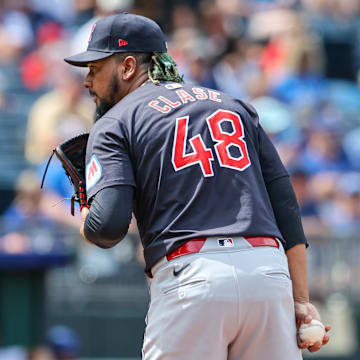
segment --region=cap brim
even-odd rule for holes
[[[88,63],[99,60],[109,57],[114,54],[111,52],[103,52],[91,50],[89,50],[84,52],[65,58],[64,61],[72,65],[82,67],[86,67]]]

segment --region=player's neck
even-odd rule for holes
[[[132,82],[129,87],[128,94],[135,90],[137,88],[144,84],[145,82],[149,80],[147,73],[148,72],[142,72],[137,75]]]

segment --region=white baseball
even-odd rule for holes
[[[310,345],[312,345],[318,342],[322,343],[325,333],[325,326],[319,321],[314,319],[310,323],[306,324],[302,324],[299,329],[299,336],[302,341],[310,341]]]

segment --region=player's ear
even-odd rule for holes
[[[121,64],[122,66],[121,76],[123,80],[130,80],[135,74],[137,66],[137,62],[134,56],[127,56],[123,61]]]

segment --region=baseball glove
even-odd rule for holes
[[[60,144],[54,149],[46,167],[43,177],[41,187],[43,186],[48,167],[53,156],[55,154],[61,163],[74,188],[74,193],[71,198],[71,214],[74,215],[74,204],[76,200],[80,205],[80,211],[84,207],[90,207],[87,203],[86,196],[85,166],[86,147],[89,135],[88,132],[74,137]]]

